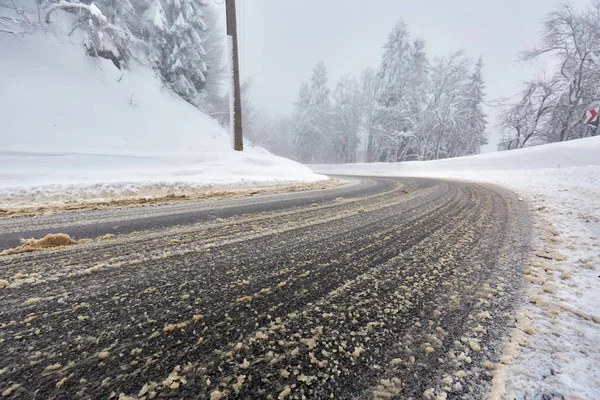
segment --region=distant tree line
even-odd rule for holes
[[[404,22],[400,20],[389,34],[378,70],[367,68],[357,77],[344,77],[337,82],[331,92],[327,85],[327,73],[324,63],[318,63],[314,69],[310,81],[301,85],[293,117],[293,125],[297,160],[307,163],[393,162],[411,160],[429,160],[476,154],[487,141],[485,130],[487,122],[483,108],[484,96],[483,63],[480,58],[476,63],[461,50],[442,57],[428,58],[425,52],[425,42],[420,39],[412,40]]]
[[[301,85],[291,121],[296,159],[306,163],[327,163],[428,160],[477,154],[488,141],[487,118],[483,109],[485,101],[482,58],[475,63],[462,50],[429,60],[425,52],[425,44],[421,39],[411,40],[406,25],[400,20],[389,35],[384,48],[384,54],[377,69],[366,68],[358,77],[345,77],[339,80],[331,91],[328,86],[326,67],[322,62],[316,65],[309,81]],[[499,115],[496,128],[503,135],[498,150],[507,150],[598,135],[600,129],[583,123],[584,112],[600,106],[600,0],[592,0],[586,9],[579,11],[568,3],[563,3],[543,18],[543,33],[539,46],[519,54],[520,62],[530,62],[546,56],[558,61],[556,68],[524,83],[522,91],[512,99],[501,100],[494,106]]]

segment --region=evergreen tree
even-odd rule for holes
[[[206,80],[205,75],[207,68],[205,61],[206,55],[200,34],[206,27],[202,18],[202,4],[197,0],[167,0],[163,5],[168,25],[166,29],[158,30],[161,35],[160,46],[161,55],[158,65],[161,74],[167,83],[181,96],[193,104],[198,105],[200,100],[200,95]]]
[[[146,24],[147,32],[149,36],[153,36],[154,30],[158,31],[154,34],[158,37],[162,34],[158,32],[163,32],[167,30],[168,24],[165,11],[162,5],[161,0],[151,0],[147,9],[143,14],[143,19]]]
[[[334,102],[331,111],[330,139],[332,154],[327,154],[326,161],[334,161],[338,163],[351,163],[356,162],[357,149],[360,142],[359,136],[362,122],[362,101],[359,84],[355,78],[342,78],[338,82],[332,94]]]
[[[332,149],[330,148],[331,142],[329,136],[330,132],[329,127],[330,95],[330,91],[327,85],[327,70],[325,64],[321,61],[314,67],[311,80],[307,118],[309,129],[307,132],[312,144],[312,149],[311,162],[325,162],[327,153]]]
[[[379,101],[379,133],[376,138],[381,152],[377,161],[387,161],[392,162],[401,160],[401,153],[413,135],[413,126],[411,118],[411,103],[415,102],[410,98],[411,94],[411,75],[413,63],[410,36],[404,22],[400,20],[389,34],[382,59],[379,74],[383,86]]]
[[[310,90],[307,82],[303,82],[300,87],[298,99],[294,105],[295,107],[293,118],[294,123],[294,127],[293,131],[295,140],[296,154],[297,160],[304,163],[310,162],[312,159],[314,151],[314,144],[311,140],[310,133],[310,128],[308,118],[308,114],[310,99]]]
[[[300,89],[299,98],[295,105],[294,119],[296,128],[294,132],[297,151],[297,157],[300,162],[309,163],[315,163],[325,161],[327,155],[331,150],[331,141],[329,135],[330,92],[327,86],[327,71],[324,63],[320,62],[314,67],[310,82],[310,85],[303,83]]]
[[[460,147],[462,151],[456,156],[479,154],[481,146],[487,144],[487,138],[485,134],[485,130],[487,123],[486,116],[482,108],[484,95],[484,90],[485,86],[482,75],[483,61],[481,56],[475,67],[474,72],[470,75],[465,92],[465,128],[463,142]]]

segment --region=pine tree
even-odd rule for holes
[[[177,93],[193,104],[198,105],[200,100],[200,93],[204,86],[206,80],[205,75],[207,68],[205,61],[206,55],[199,32],[205,30],[206,26],[203,21],[201,8],[202,4],[197,0],[167,0],[165,10],[167,20],[170,25],[165,32],[162,48],[162,55],[159,66],[162,74],[165,79]]]
[[[315,67],[312,74],[309,95],[308,113],[307,116],[309,126],[308,135],[312,144],[311,162],[324,162],[328,159],[327,154],[331,154],[331,145],[329,125],[330,97],[330,91],[327,85],[327,70],[325,65],[321,60]]]
[[[400,19],[388,37],[388,41],[384,46],[385,51],[382,60],[379,75],[385,86],[382,100],[384,105],[388,107],[393,107],[398,105],[404,94],[404,90],[408,80],[406,74],[410,61],[410,47],[409,34],[405,23]]]
[[[297,160],[304,163],[310,162],[312,159],[314,151],[314,144],[311,140],[308,117],[310,98],[310,90],[307,82],[303,82],[300,87],[298,99],[294,105],[295,106],[293,118],[294,124],[294,129],[293,131],[295,140],[296,156]]]
[[[487,144],[487,138],[485,134],[485,130],[487,123],[486,116],[482,108],[484,95],[484,90],[485,86],[482,75],[483,61],[482,57],[480,57],[475,67],[474,72],[470,75],[469,80],[466,86],[465,101],[465,130],[464,143],[461,144],[461,153],[456,155],[462,156],[476,154],[480,152],[481,146]]]
[[[414,101],[410,99],[411,93],[411,69],[412,61],[410,37],[405,23],[400,19],[389,35],[387,41],[379,72],[379,76],[382,81],[383,88],[379,100],[379,115],[380,127],[379,134],[376,139],[381,152],[378,161],[384,161],[393,162],[398,161],[402,158],[401,153],[414,135],[411,117],[411,109],[410,104]]]
[[[338,163],[351,163],[356,162],[357,149],[360,142],[359,136],[362,123],[362,102],[359,84],[355,78],[342,78],[338,82],[332,94],[334,102],[331,111],[331,127],[330,131],[331,149],[335,152],[327,157],[327,161],[334,161]]]
[[[143,18],[147,25],[147,29],[151,32],[153,27],[159,31],[158,32],[162,32],[166,31],[167,27],[167,20],[165,12],[162,5],[161,0],[151,0],[150,5],[143,14]],[[160,33],[156,34],[160,36]]]
[[[331,145],[329,125],[330,99],[330,92],[327,86],[327,72],[324,62],[319,62],[315,67],[311,76],[310,85],[305,82],[301,85],[298,100],[295,104],[294,119],[294,134],[297,154],[297,158],[300,162],[307,163],[312,163],[323,162],[327,160],[327,155],[331,153]]]

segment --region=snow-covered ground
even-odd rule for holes
[[[515,314],[515,323],[505,344],[501,361],[496,366],[493,398],[520,399],[600,399],[600,137],[519,150],[437,161],[390,164],[316,165],[310,167],[318,173],[370,175],[443,177],[493,183],[512,189],[528,202],[534,213],[535,234],[531,258],[524,272],[525,286],[524,302]]]
[[[120,71],[109,60],[88,58],[77,34],[67,35],[70,15],[63,11],[56,11],[51,24],[39,23],[35,1],[18,1],[19,7],[25,7],[27,16],[17,15],[8,7],[0,8],[3,23],[17,34],[0,31],[0,205],[7,203],[28,193],[42,201],[59,193],[75,198],[80,194],[117,195],[125,190],[130,193],[140,186],[212,187],[236,184],[302,182],[324,179],[300,164],[274,155],[247,142],[243,153],[233,151],[230,136],[218,123],[166,89],[150,69],[132,62],[129,70]],[[10,18],[33,21],[37,23],[11,23]]]

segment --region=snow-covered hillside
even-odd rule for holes
[[[0,131],[0,198],[5,203],[16,189],[22,194],[28,190],[40,194],[50,184],[52,192],[80,189],[86,184],[111,183],[117,194],[121,186],[132,190],[132,183],[155,183],[163,185],[187,183],[196,187],[239,183],[309,181],[324,179],[300,164],[271,154],[267,151],[247,143],[243,153],[233,151],[229,134],[215,121],[165,88],[151,69],[132,62],[130,70],[120,71],[109,60],[87,57],[77,34],[68,37],[60,23],[70,18],[66,12],[58,10],[53,17],[53,23],[44,31],[38,28],[22,30],[15,34],[0,32],[0,112],[2,123]]]
[[[506,341],[502,357],[495,367],[493,399],[536,398],[600,399],[600,353],[597,348],[600,341],[600,292],[598,275],[600,270],[600,137],[595,137],[505,152],[443,160],[422,162],[331,165],[311,166],[318,173],[395,176],[416,176],[450,178],[499,184],[513,190],[529,203],[533,212],[535,227],[534,250],[529,264],[524,271],[524,297],[514,316],[514,324]]]

